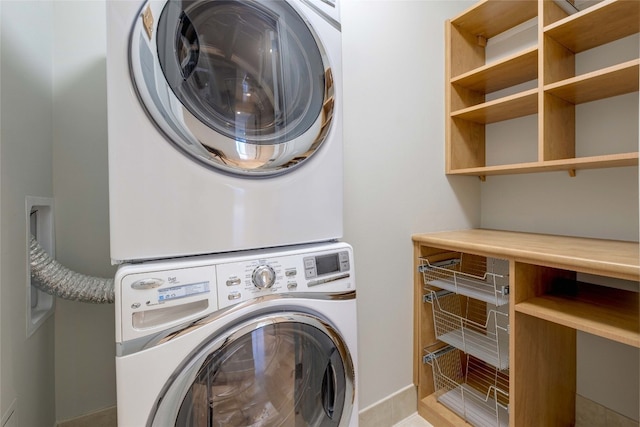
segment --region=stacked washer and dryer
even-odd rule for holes
[[[341,34],[338,0],[155,0],[107,2],[107,59],[111,259],[120,266],[115,276],[118,426],[358,426],[356,287],[352,248],[340,240],[343,221]]]

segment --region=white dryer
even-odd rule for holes
[[[346,243],[301,245],[293,248],[252,251],[122,265],[116,275],[116,358],[118,427],[159,426],[258,427],[277,426],[358,427],[356,292],[352,250]]]
[[[341,36],[338,0],[231,0],[161,1],[107,1],[107,64],[111,257],[114,262],[155,259],[334,240],[342,236],[342,123]]]

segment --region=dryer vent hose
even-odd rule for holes
[[[34,286],[47,293],[64,299],[76,301],[101,304],[114,302],[114,283],[113,279],[94,277],[75,272],[63,266],[54,259],[43,249],[35,238],[31,235],[30,242],[30,257],[31,275]]]

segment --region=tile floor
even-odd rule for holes
[[[393,427],[434,427],[416,413],[409,417],[394,425]]]

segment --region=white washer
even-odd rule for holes
[[[155,259],[335,240],[342,237],[342,119],[341,36],[338,0],[234,0],[158,1],[107,1],[107,67],[111,257],[114,262]]]
[[[292,248],[241,252],[231,255],[213,255],[173,260],[121,265],[116,275],[116,355],[118,427],[161,426],[212,426],[237,427],[260,426],[330,426],[353,427],[358,426],[356,292],[352,248],[344,243],[305,245]]]

